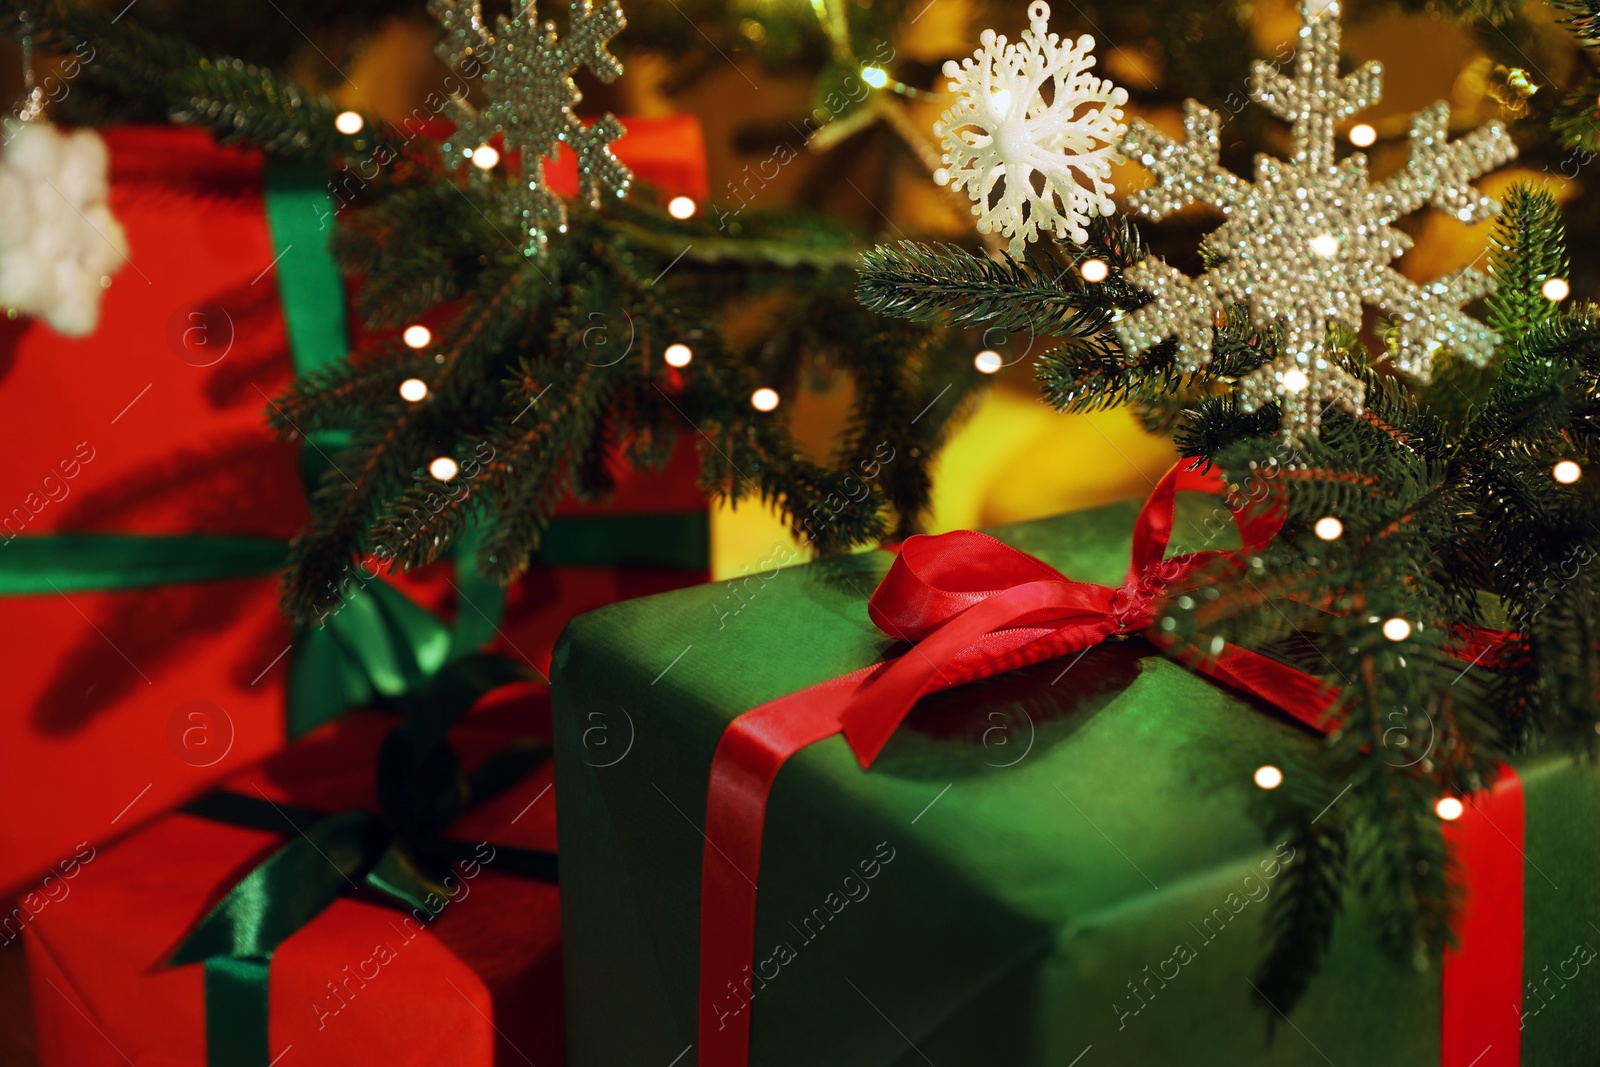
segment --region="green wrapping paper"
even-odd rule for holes
[[[1133,638],[924,699],[869,772],[862,772],[840,737],[806,748],[779,773],[768,811],[760,875],[753,1004],[731,989],[718,1012],[753,1012],[752,1063],[767,1066],[1203,1064],[1439,1064],[1439,973],[1405,971],[1380,953],[1353,901],[1312,991],[1269,1041],[1266,1016],[1251,1006],[1250,978],[1264,951],[1263,920],[1293,853],[1264,840],[1248,813],[1254,768],[1319,742],[1289,718],[1239,699]],[[894,646],[867,620],[866,600],[889,565],[885,553],[817,564],[615,605],[574,620],[557,649],[553,675],[571,1065],[695,1061],[700,866],[707,774],[726,723],[747,709],[874,662]],[[1597,776],[1565,759],[1536,757],[1520,765],[1529,811],[1525,977],[1571,972],[1575,945],[1600,946],[1599,844],[1590,829],[1600,804]],[[994,531],[999,538],[1082,580],[1116,584],[1126,568],[1136,505],[1127,504]],[[1524,1064],[1562,1064],[1600,1060],[1599,972],[1588,967],[1525,1004]]]

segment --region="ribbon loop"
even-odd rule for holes
[[[855,694],[838,716],[847,741],[865,770],[918,699],[923,695],[1096,644],[1117,630],[1111,608],[1114,592],[1104,587],[1069,581],[1043,564],[1037,565],[1054,576],[1053,580],[1031,581],[990,593],[923,638],[914,649],[888,665],[881,673]],[[930,551],[942,548],[942,538],[928,538]]]
[[[890,569],[869,602],[869,618],[884,632],[900,640],[920,641],[974,605],[1018,585],[1035,581],[1065,581],[1064,576],[1044,563],[979,531],[957,531],[933,537],[918,535],[906,540]]]
[[[1282,526],[1282,508],[1258,506],[1248,495],[1230,494],[1218,471],[1204,467],[1203,461],[1195,460],[1188,464],[1179,464],[1170,469],[1152,491],[1135,524],[1128,583],[1133,583],[1158,570],[1163,562],[1191,566],[1215,559],[1259,552],[1269,544]],[[1240,535],[1241,547],[1233,552],[1215,550],[1186,553],[1174,560],[1165,560],[1175,523],[1176,494],[1181,491],[1198,492],[1222,497],[1222,502]]]

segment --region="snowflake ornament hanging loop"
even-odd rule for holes
[[[521,153],[521,177],[514,186],[510,205],[526,238],[524,255],[542,255],[551,234],[567,231],[566,203],[546,185],[542,161],[556,158],[563,143],[577,154],[580,191],[591,207],[598,208],[605,193],[625,197],[633,175],[613,154],[610,145],[626,131],[610,112],[586,127],[572,109],[583,99],[571,75],[584,65],[606,84],[622,74],[622,65],[607,49],[608,42],[627,25],[618,0],[572,0],[566,39],[559,38],[554,22],[538,20],[533,0],[514,0],[515,16],[500,16],[491,35],[481,11],[481,0],[429,0],[428,8],[446,32],[435,52],[451,69],[483,68],[482,83],[488,102],[479,110],[459,94],[449,100],[458,128],[442,148],[447,165],[460,170],[478,147],[500,137],[506,151]]]
[[[1262,62],[1255,64],[1249,96],[1293,127],[1293,155],[1287,162],[1258,155],[1254,182],[1246,182],[1219,165],[1221,116],[1192,100],[1186,103],[1185,141],[1173,141],[1142,121],[1133,122],[1122,149],[1154,173],[1157,183],[1130,196],[1129,207],[1157,220],[1195,202],[1221,210],[1226,221],[1204,241],[1214,263],[1201,277],[1189,278],[1151,256],[1125,274],[1128,283],[1152,293],[1153,301],[1112,328],[1125,349],[1136,354],[1176,335],[1180,369],[1193,373],[1209,362],[1213,317],[1235,301],[1247,302],[1257,320],[1282,323],[1282,357],[1236,384],[1242,408],[1250,412],[1277,402],[1286,438],[1315,436],[1325,402],[1360,415],[1365,399],[1362,381],[1338,365],[1328,350],[1329,323],[1359,330],[1365,304],[1392,315],[1396,368],[1425,382],[1431,377],[1433,355],[1447,346],[1477,366],[1488,362],[1499,338],[1460,309],[1493,290],[1493,280],[1469,266],[1428,284],[1413,283],[1389,265],[1411,247],[1411,239],[1391,224],[1426,204],[1466,222],[1482,221],[1496,214],[1499,204],[1472,187],[1471,181],[1515,157],[1515,147],[1504,127],[1495,121],[1454,142],[1448,142],[1449,106],[1442,101],[1413,118],[1408,167],[1379,184],[1370,182],[1365,154],[1336,159],[1335,124],[1379,102],[1384,70],[1371,62],[1346,77],[1340,74],[1340,5],[1334,0],[1306,0],[1293,78]]]
[[[1070,44],[1048,30],[1050,6],[1036,0],[1028,8],[1030,24],[1014,43],[985,29],[977,53],[959,63],[948,61],[943,68],[957,99],[933,127],[945,150],[935,179],[969,193],[980,233],[998,232],[1010,239],[1010,253],[1018,258],[1039,234],[1081,242],[1087,240],[1087,224],[1094,216],[1113,214],[1111,164],[1120,159],[1116,145],[1124,133],[1121,108],[1128,100],[1126,91],[1092,74],[1094,38],[1087,34]]]

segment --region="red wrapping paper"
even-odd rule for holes
[[[399,909],[342,898],[279,947],[270,972],[270,1049],[300,1067],[346,1067],[351,1064],[422,1065],[558,1064],[564,1060],[557,887],[497,871],[490,858],[425,929]],[[80,865],[64,897],[42,910],[25,937],[42,1067],[108,1067],[131,1062],[141,1067],[205,1067],[205,1031],[202,966],[165,967],[173,948],[237,878],[286,839],[174,812]],[[229,790],[332,811],[372,804],[370,771],[378,743],[394,719],[358,712],[318,730],[286,752],[226,783]],[[451,834],[461,840],[548,849],[555,848],[553,772],[548,764],[506,793],[462,817]],[[468,767],[549,712],[543,695],[525,686],[474,712],[451,736]]]
[[[1460,1064],[1476,1067],[1517,1067],[1522,1062],[1520,1034],[1523,991],[1525,890],[1525,801],[1520,777],[1505,767],[1494,785],[1466,806],[1461,819],[1443,824],[1443,833],[1455,862],[1465,874],[1466,892],[1456,927],[1457,945],[1446,950],[1442,976],[1441,1057],[1443,1067]]]

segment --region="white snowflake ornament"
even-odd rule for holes
[[[5,122],[6,145],[0,153],[0,204],[4,204],[5,222],[0,227],[0,306],[43,319],[63,335],[82,337],[94,332],[105,280],[126,261],[128,247],[124,231],[109,209],[109,153],[101,137],[89,129],[66,134],[47,122]]]
[[[1028,7],[1030,25],[1014,43],[988,29],[982,33],[980,50],[962,62],[948,61],[943,68],[958,99],[933,127],[945,150],[939,181],[969,192],[980,233],[998,232],[1010,239],[1010,253],[1017,257],[1041,233],[1078,242],[1087,241],[1087,224],[1094,216],[1113,214],[1111,167],[1125,129],[1121,121],[1127,91],[1092,74],[1094,38],[1086,34],[1073,44],[1048,31],[1049,5],[1037,0]]]
[[[1315,435],[1325,401],[1359,415],[1365,402],[1361,382],[1329,360],[1324,344],[1329,322],[1360,329],[1364,305],[1376,306],[1394,318],[1397,368],[1426,382],[1434,354],[1446,346],[1480,366],[1491,357],[1498,339],[1492,330],[1461,312],[1462,306],[1493,290],[1492,279],[1468,267],[1428,284],[1415,284],[1389,265],[1411,247],[1411,239],[1391,224],[1427,204],[1469,223],[1492,217],[1499,205],[1472,187],[1472,180],[1515,157],[1516,147],[1497,121],[1448,144],[1449,105],[1442,101],[1413,118],[1409,166],[1381,183],[1370,183],[1364,154],[1335,158],[1335,124],[1379,101],[1383,68],[1370,62],[1349,76],[1340,76],[1340,6],[1332,0],[1309,0],[1302,8],[1301,46],[1292,79],[1267,62],[1255,64],[1250,97],[1293,125],[1293,156],[1286,162],[1258,155],[1253,184],[1219,166],[1220,115],[1191,100],[1186,105],[1186,140],[1177,143],[1143,122],[1134,122],[1122,150],[1156,174],[1156,184],[1129,197],[1130,207],[1156,220],[1196,202],[1221,210],[1225,223],[1205,239],[1215,264],[1199,278],[1189,278],[1151,256],[1126,273],[1127,282],[1151,293],[1154,300],[1113,327],[1125,350],[1138,353],[1176,335],[1179,367],[1189,373],[1209,363],[1214,316],[1236,300],[1246,302],[1259,322],[1277,321],[1285,330],[1281,358],[1236,384],[1242,407],[1249,412],[1278,402],[1287,438]]]

